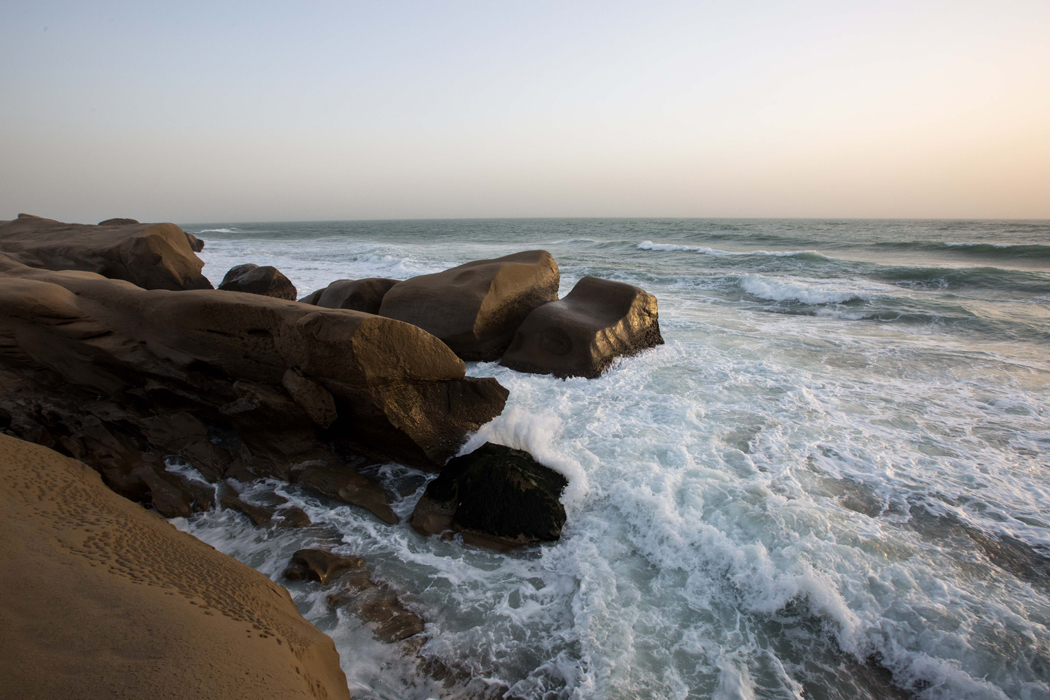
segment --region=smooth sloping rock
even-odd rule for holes
[[[291,580],[312,580],[324,584],[337,575],[348,570],[358,570],[363,568],[365,564],[364,560],[359,557],[344,556],[317,549],[307,548],[296,551],[289,564],[283,572],[283,576]]]
[[[122,218],[118,217],[109,219],[99,222],[98,226],[119,226],[140,224],[140,222],[134,219],[128,218]]]
[[[194,252],[201,252],[205,245],[204,241],[198,238],[194,235],[186,231],[186,237],[189,244],[191,248]]]
[[[354,310],[374,314],[378,313],[385,295],[394,285],[399,284],[398,280],[382,278],[366,278],[358,280],[343,279],[334,281],[308,302],[325,308]]]
[[[521,325],[500,364],[522,372],[549,374],[564,378],[576,376],[592,378],[600,376],[616,357],[631,355],[663,343],[658,322],[657,300],[654,296],[635,286],[588,276],[581,279],[565,299],[542,306],[531,313]]]
[[[218,288],[221,290],[247,293],[295,301],[298,293],[290,280],[272,266],[259,266],[252,264],[243,264],[231,268],[224,277]]]
[[[302,303],[313,305],[317,305],[317,301],[327,288],[321,288],[323,289],[316,290],[298,300],[301,304]]]
[[[0,254],[0,366],[13,372],[47,400],[68,397],[68,405],[113,395],[130,413],[101,421],[114,430],[140,435],[147,417],[188,411],[210,425],[225,424],[240,440],[212,457],[234,462],[216,467],[219,474],[242,465],[253,475],[286,477],[296,463],[344,464],[328,447],[333,442],[373,456],[434,470],[457,451],[468,434],[501,412],[508,392],[493,379],[466,379],[463,362],[436,338],[411,325],[373,315],[290,303],[266,297],[209,290],[178,292],[149,290],[84,272],[52,272],[24,267]],[[318,387],[317,391],[286,390],[288,371]],[[324,432],[317,422],[328,422],[330,407],[320,389],[330,395],[338,416]],[[78,422],[63,429],[71,436],[85,428]],[[199,435],[195,454],[208,459]],[[51,420],[42,415],[32,421],[44,427]],[[114,447],[114,463],[125,460]],[[24,409],[3,403],[6,411]]]
[[[451,531],[461,532],[467,542],[489,547],[516,546],[558,539],[567,516],[559,499],[567,483],[564,476],[538,463],[526,452],[487,442],[476,451],[450,460],[437,478],[430,483],[411,516],[411,525],[423,535],[440,534]]]
[[[212,284],[200,273],[204,263],[195,255],[184,231],[174,224],[103,223],[97,226],[64,223],[39,217],[21,214],[18,219],[0,223],[0,252],[23,264],[55,270],[79,270],[92,272],[114,279],[125,280],[145,289],[212,289]]]
[[[523,252],[495,259],[474,261],[439,273],[415,277],[394,285],[384,296],[378,315],[403,321],[422,328],[442,340],[461,358],[472,361],[490,361],[498,359],[510,343],[518,327],[533,309],[557,299],[560,278],[557,264],[548,252],[539,250]]]
[[[347,685],[333,641],[302,618],[286,590],[258,572],[221,553],[104,487],[95,471],[45,448],[0,435],[0,595],[0,697],[26,699],[159,698],[165,700],[208,698],[285,698],[349,700]]]

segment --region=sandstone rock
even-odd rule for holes
[[[277,511],[276,516],[280,525],[285,527],[298,528],[306,527],[312,524],[308,515],[302,509],[295,506],[288,506]]]
[[[194,252],[201,252],[205,245],[204,241],[198,238],[194,235],[186,231],[186,237],[189,244],[191,248]]]
[[[363,568],[365,564],[364,560],[359,557],[351,557],[338,555],[318,549],[299,549],[293,556],[288,567],[283,571],[283,576],[291,580],[313,580],[324,584],[336,575],[349,570],[358,570]]]
[[[327,288],[323,288],[313,292],[298,300],[301,304],[302,303],[313,305],[317,305],[317,301]]]
[[[297,484],[326,497],[364,508],[388,524],[397,524],[399,519],[392,509],[389,495],[380,484],[359,474],[352,468],[334,468],[324,464],[310,464],[301,469],[293,470],[291,477]]]
[[[325,308],[354,310],[377,315],[385,295],[394,285],[399,284],[398,280],[379,278],[367,278],[358,280],[343,279],[334,281],[320,292],[310,303]]]
[[[219,502],[222,508],[237,511],[248,517],[256,527],[267,527],[271,524],[274,514],[273,510],[244,501],[236,490],[228,482],[219,485]]]
[[[577,376],[592,378],[600,376],[616,357],[631,355],[663,343],[659,328],[656,298],[638,287],[588,276],[581,279],[564,299],[539,307],[528,316],[518,329],[513,341],[501,361],[502,365],[518,371],[554,375],[562,378]]]
[[[460,357],[466,360],[489,361],[498,359],[510,343],[519,325],[533,309],[556,299],[560,280],[557,264],[547,251],[528,251],[491,260],[474,261],[439,273],[412,278],[394,285],[383,298],[378,315],[403,321],[422,328],[442,340]]]
[[[372,623],[374,635],[385,643],[397,643],[424,631],[425,623],[418,615],[405,608],[396,592],[387,585],[373,581],[364,570],[343,577],[340,581],[340,588],[326,597],[330,608],[348,606],[354,615],[365,622]]]
[[[128,281],[145,289],[212,289],[212,284],[200,273],[204,263],[195,255],[185,234],[178,226],[168,223],[157,224],[115,223],[108,221],[96,226],[63,223],[21,213],[18,219],[0,223],[0,252],[23,264],[55,270],[78,270],[94,272],[110,278]]]
[[[455,531],[463,533],[464,541],[482,546],[498,548],[558,540],[566,518],[565,510],[559,500],[567,481],[562,475],[538,463],[526,452],[488,442],[476,451],[449,461],[436,479],[429,484],[411,517],[411,524],[420,534],[429,535]]]
[[[140,224],[140,222],[134,219],[128,218],[112,218],[98,223],[98,226],[119,226]]]
[[[297,294],[295,287],[285,276],[272,266],[265,266],[261,267],[253,264],[243,264],[231,268],[224,277],[219,287],[220,290],[247,293],[295,301]]]
[[[147,418],[189,412],[210,425],[224,425],[239,438],[224,452],[210,449],[198,426],[189,443],[178,445],[172,436],[163,439],[201,459],[217,461],[217,474],[236,468],[260,476],[287,478],[292,465],[304,463],[345,464],[328,446],[332,443],[377,457],[435,470],[457,451],[467,435],[502,411],[508,392],[493,379],[466,379],[463,362],[436,338],[411,325],[378,316],[293,304],[262,296],[206,290],[180,292],[150,291],[85,272],[51,272],[28,268],[0,254],[0,364],[50,399],[68,397],[68,405],[111,395],[131,411],[125,419],[103,422],[131,436],[163,435]],[[104,434],[98,448],[111,451],[114,462],[131,462],[134,450],[106,446]],[[322,431],[332,414],[322,389],[331,397],[337,417]],[[83,430],[80,424],[63,427],[64,435]],[[293,384],[308,379],[305,391]]]

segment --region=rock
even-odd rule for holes
[[[259,295],[294,301],[297,295],[295,287],[285,276],[272,266],[265,266],[261,267],[253,264],[243,264],[231,268],[224,277],[218,288],[225,291],[232,291]]]
[[[278,524],[284,527],[299,528],[306,527],[312,524],[309,517],[301,508],[294,506],[288,506],[277,511],[276,516],[278,519]]]
[[[487,442],[476,451],[450,460],[437,478],[430,483],[412,515],[410,523],[420,534],[429,535],[454,531],[461,532],[466,542],[494,548],[525,545],[558,539],[566,519],[565,510],[559,500],[567,482],[564,476],[538,463],[526,452]]]
[[[350,700],[346,680],[333,641],[303,619],[287,591],[262,574],[224,554],[105,488],[96,474],[82,464],[41,447],[0,434],[0,569],[0,696],[7,698],[63,698],[86,700],[105,698],[320,698]]]
[[[390,497],[380,484],[359,474],[351,467],[334,468],[323,464],[312,464],[291,473],[294,483],[329,498],[364,508],[388,524],[397,524],[400,520],[390,507]]]
[[[563,378],[577,376],[592,378],[600,376],[615,358],[634,354],[663,343],[659,328],[656,298],[638,287],[588,276],[581,279],[564,299],[539,307],[524,320],[501,361],[502,365],[518,371],[554,375]]]
[[[214,503],[214,489],[191,481],[171,472],[157,468],[150,464],[144,462],[131,473],[136,476],[146,485],[150,492],[151,503],[160,514],[167,518],[186,517],[195,512],[211,510]]]
[[[194,235],[186,231],[186,237],[189,244],[191,248],[194,252],[201,252],[205,245],[204,241],[198,238]]]
[[[365,561],[359,557],[350,557],[338,555],[318,549],[299,549],[293,556],[288,567],[283,571],[283,576],[291,580],[312,580],[324,584],[336,575],[349,570],[358,570],[364,568]]]
[[[359,280],[342,279],[335,281],[325,288],[303,299],[313,299],[307,302],[325,308],[354,310],[377,315],[385,295],[394,285],[399,284],[398,280],[379,278],[368,278]]]
[[[136,220],[128,218],[112,218],[98,223],[98,226],[119,226],[140,224],[140,222]]]
[[[510,343],[518,327],[533,309],[557,299],[560,278],[557,264],[548,252],[538,250],[519,253],[491,260],[474,261],[439,273],[415,277],[392,286],[383,299],[378,315],[403,321],[422,328],[442,340],[463,360],[490,361],[499,359]]]
[[[374,582],[364,570],[343,577],[340,581],[340,588],[326,597],[330,608],[348,606],[354,615],[365,622],[372,623],[374,636],[386,643],[394,643],[402,641],[424,631],[425,623],[419,616],[405,608],[396,592],[386,585]]]
[[[174,224],[113,223],[109,221],[97,226],[68,224],[21,213],[18,219],[0,223],[0,252],[25,265],[56,270],[78,270],[92,272],[114,279],[125,280],[145,289],[187,290],[192,289],[211,289],[212,285],[201,273],[203,263],[192,250],[184,232]]]
[[[317,301],[327,288],[323,288],[313,292],[298,300],[301,304],[302,303],[313,305],[317,305]]]
[[[374,315],[289,303],[263,296],[204,290],[178,292],[148,290],[86,272],[53,272],[25,267],[0,254],[0,369],[10,371],[40,405],[59,406],[62,416],[33,418],[37,430],[51,424],[65,436],[98,428],[81,424],[78,406],[107,397],[126,411],[125,417],[102,421],[109,432],[96,436],[84,457],[93,463],[131,464],[141,452],[167,450],[210,463],[209,468],[196,467],[211,478],[230,470],[286,479],[295,464],[318,463],[340,468],[346,463],[331,447],[437,471],[471,433],[502,411],[508,392],[493,379],[466,378],[464,364],[440,340],[411,325]],[[205,432],[218,424],[236,437],[228,448],[217,449]],[[198,418],[185,437],[163,429],[163,421],[186,420],[185,413]],[[5,411],[26,413],[18,393],[0,385]],[[39,432],[35,439],[55,441]]]
[[[252,504],[243,500],[233,486],[227,482],[220,485],[219,494],[220,492],[219,502],[222,508],[237,511],[248,517],[256,527],[267,527],[271,524],[274,514],[273,510]]]

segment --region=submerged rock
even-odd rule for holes
[[[393,286],[399,283],[398,280],[382,278],[367,278],[358,280],[343,279],[334,281],[325,288],[312,293],[299,301],[326,308],[352,310],[378,315],[384,296]]]
[[[109,220],[97,226],[64,223],[21,213],[15,221],[0,222],[0,252],[25,265],[55,270],[77,270],[93,272],[112,279],[125,280],[145,289],[211,289],[212,285],[200,272],[204,264],[194,253],[187,238],[187,234],[174,224],[140,224],[131,219]]]
[[[530,314],[518,329],[511,344],[501,361],[502,365],[518,371],[553,375],[564,378],[577,376],[592,378],[600,376],[616,357],[631,355],[663,343],[658,321],[657,302],[654,296],[635,286],[588,276],[581,279],[564,299],[541,306]]]
[[[349,570],[359,570],[363,568],[365,563],[360,557],[351,557],[334,554],[323,550],[308,548],[298,550],[292,557],[288,567],[283,572],[283,576],[291,580],[312,580],[324,584],[337,575]]]
[[[296,289],[289,279],[272,266],[258,266],[250,263],[236,266],[230,269],[224,277],[218,288],[224,291],[232,291],[259,295],[295,301],[297,294]]]
[[[412,514],[411,525],[420,533],[426,535],[461,532],[465,541],[483,546],[498,548],[558,540],[567,517],[559,499],[567,483],[564,476],[538,463],[526,452],[487,442],[475,452],[451,459],[436,479],[430,483]]]
[[[548,252],[538,250],[519,253],[495,259],[474,261],[442,272],[412,278],[394,285],[384,297],[378,314],[420,327],[442,340],[462,359],[474,361],[490,361],[498,359],[510,343],[517,328],[533,309],[557,298],[560,278],[557,264]]]

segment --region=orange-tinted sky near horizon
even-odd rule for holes
[[[177,4],[40,2],[3,4],[0,19],[6,35],[0,51],[0,220],[24,212],[87,223],[112,216],[185,222],[402,218],[613,216],[726,217],[1050,218],[1050,2],[544,3],[445,3]]]

